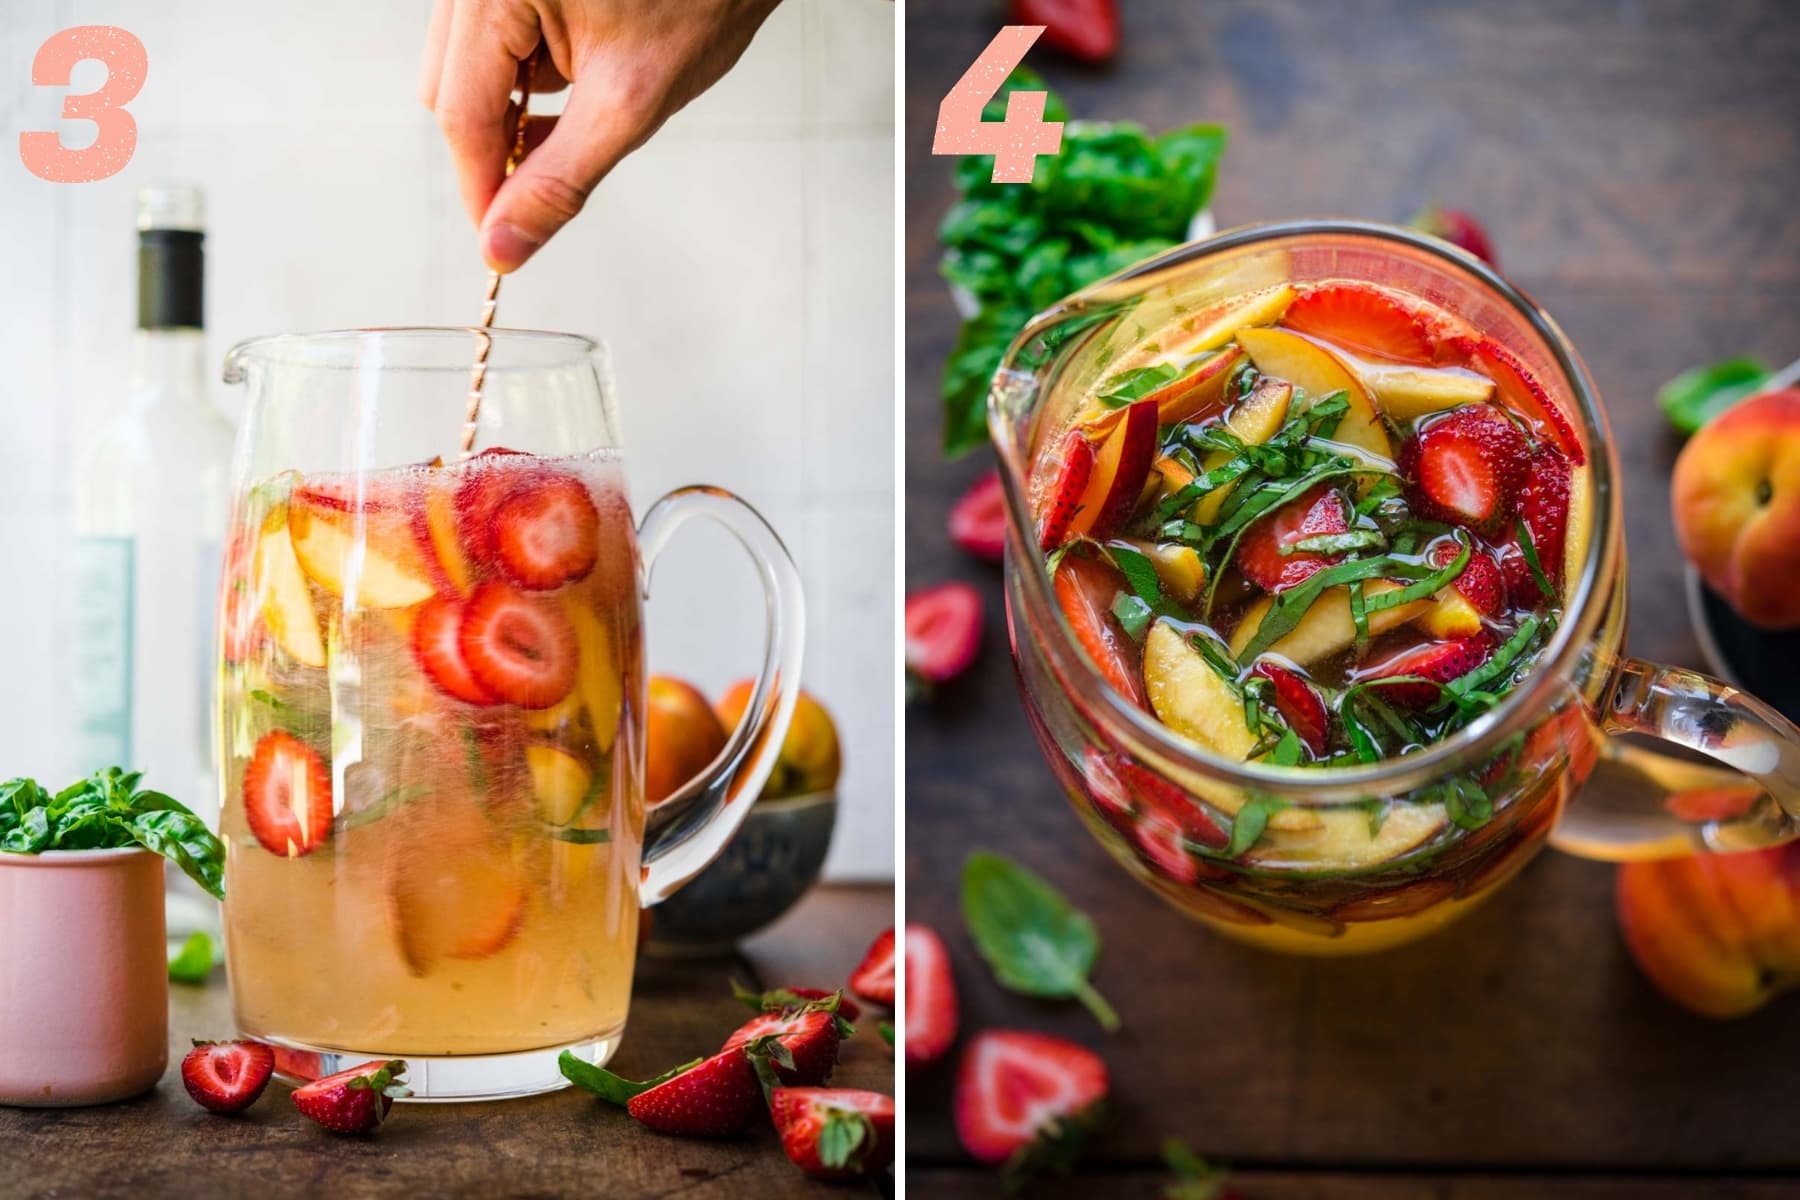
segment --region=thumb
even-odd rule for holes
[[[502,184],[483,216],[480,248],[490,268],[503,273],[517,269],[580,211],[592,190],[647,133],[616,107],[600,101],[601,90],[591,79],[572,87],[567,105],[542,144],[528,155]]]

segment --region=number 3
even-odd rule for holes
[[[996,183],[1029,183],[1034,176],[1036,155],[1054,155],[1060,150],[1063,123],[1043,121],[1047,94],[1041,91],[1015,91],[1010,94],[1003,122],[982,122],[982,110],[1042,33],[1045,26],[1004,26],[940,104],[933,155],[993,154],[995,159],[991,180]]]
[[[66,95],[61,115],[64,120],[87,120],[97,126],[98,138],[87,148],[72,149],[62,144],[58,132],[31,131],[19,134],[20,159],[33,174],[50,182],[92,182],[114,175],[127,165],[135,150],[138,132],[134,117],[122,107],[138,96],[147,75],[147,55],[141,40],[119,27],[93,25],[69,28],[54,35],[40,47],[33,61],[32,83],[37,86],[69,86],[75,64],[88,58],[104,62],[108,72],[104,86],[91,93]]]

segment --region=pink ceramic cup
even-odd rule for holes
[[[0,852],[0,1103],[27,1106],[70,1106],[105,1103],[141,1093],[156,1084],[167,1064],[167,976],[162,859],[146,850],[49,851],[35,856]]]

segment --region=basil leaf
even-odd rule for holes
[[[1281,546],[1279,552],[1283,557],[1298,553],[1306,553],[1324,555],[1336,555],[1372,549],[1385,549],[1387,542],[1386,536],[1377,529],[1358,529],[1338,534],[1322,534],[1307,536]]]
[[[977,948],[1003,986],[1026,995],[1051,998],[1073,997],[1082,1003],[1109,1033],[1119,1028],[1119,1016],[1087,980],[1101,945],[1094,923],[1046,881],[1013,860],[997,854],[979,851],[966,860],[962,880],[962,913]]]
[[[178,801],[161,793],[136,788],[143,775],[115,767],[96,772],[52,795],[31,779],[14,779],[0,785],[0,850],[16,853],[142,847],[171,860],[212,895],[222,899],[224,847],[199,818]]]
[[[1673,427],[1684,435],[1692,435],[1708,422],[1757,390],[1771,376],[1767,365],[1756,358],[1743,356],[1685,370],[1656,391],[1656,401]]]
[[[576,1085],[608,1102],[623,1107],[631,1099],[701,1064],[704,1059],[696,1059],[643,1082],[631,1081],[577,1057],[570,1050],[564,1050],[559,1057],[558,1064],[561,1074]]]
[[[890,1049],[894,1047],[896,1038],[895,1026],[890,1021],[880,1021],[877,1026],[879,1034]]]
[[[1183,373],[1177,365],[1165,363],[1126,370],[1111,379],[1107,387],[1097,393],[1096,398],[1107,407],[1115,409],[1142,398],[1180,377]]]
[[[1546,598],[1552,601],[1556,599],[1556,591],[1542,567],[1532,532],[1523,518],[1516,518],[1516,530],[1520,550],[1535,583]]]
[[[588,829],[545,825],[545,830],[551,838],[571,844],[583,845],[604,844],[610,842],[611,835],[609,829]]]
[[[1466,696],[1505,674],[1537,635],[1541,624],[1537,616],[1528,616],[1513,635],[1481,665],[1446,685],[1447,690],[1458,696]]]
[[[1300,761],[1302,745],[1298,736],[1290,726],[1285,729],[1275,748],[1270,755],[1269,761],[1275,765],[1286,766],[1297,766]]]
[[[1287,802],[1271,796],[1253,796],[1245,802],[1232,820],[1232,829],[1229,843],[1222,853],[1222,857],[1235,859],[1247,852],[1262,836],[1270,816],[1289,806]]]

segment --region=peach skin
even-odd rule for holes
[[[1739,1017],[1756,1010],[1781,991],[1800,985],[1800,842],[1764,850],[1628,863],[1619,868],[1616,884],[1616,911],[1627,946],[1647,977],[1669,998],[1696,1013],[1715,1018]]]
[[[1752,624],[1766,629],[1800,628],[1800,389],[1788,389],[1749,398],[1701,429],[1682,450],[1674,469],[1672,506],[1675,528],[1683,553],[1693,562],[1708,585]]]
[[[649,681],[646,731],[645,803],[653,805],[662,801],[706,767],[726,745],[727,733],[703,693],[687,682],[669,676],[652,676]]]
[[[771,799],[824,791],[835,785],[840,772],[840,750],[835,726],[827,710],[804,689],[799,695],[791,722],[776,764],[762,793],[763,797]],[[735,683],[721,698],[716,709],[718,717],[728,731],[740,723],[752,689],[750,679]]]

